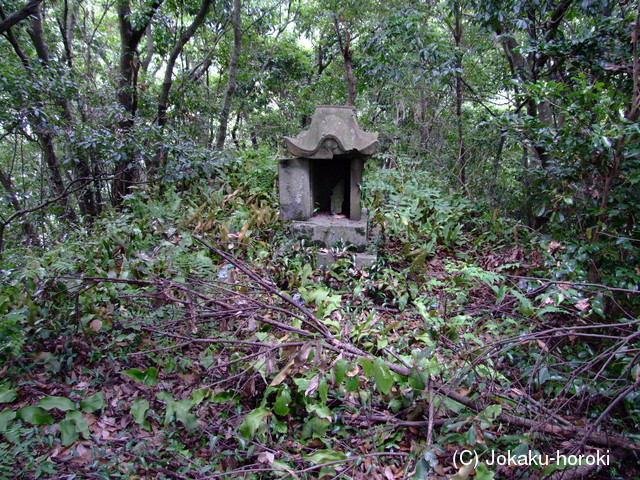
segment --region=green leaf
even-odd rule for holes
[[[90,434],[89,430],[88,425],[81,411],[77,410],[72,411],[68,412],[65,419],[73,421],[76,427],[76,431],[82,435],[86,439],[88,439]]]
[[[188,430],[194,429],[197,425],[197,417],[189,411],[192,406],[192,399],[187,399],[185,400],[181,400],[175,403],[175,412],[176,420],[182,423]]]
[[[198,405],[209,395],[209,391],[204,389],[202,389],[194,392],[192,396],[191,403],[193,406]]]
[[[393,376],[387,364],[380,358],[376,358],[376,359],[373,365],[373,374],[376,385],[379,391],[383,394],[387,394],[389,393],[394,382],[393,380]]]
[[[73,402],[69,399],[65,397],[55,396],[51,396],[43,398],[39,401],[38,405],[46,410],[50,410],[55,408],[63,411],[67,411],[74,410],[75,406]]]
[[[304,460],[308,461],[317,465],[337,461],[346,460],[347,458],[345,454],[341,452],[334,451],[334,450],[325,449],[323,450],[317,450],[314,454],[304,457]]]
[[[332,418],[331,411],[326,405],[310,404],[312,405],[307,405],[307,411],[310,413],[315,413],[319,418],[328,419],[330,422]]]
[[[484,462],[481,462],[476,469],[476,474],[474,478],[474,480],[494,480],[494,474],[488,470],[488,469]]]
[[[333,369],[335,384],[339,386],[342,382],[345,376],[347,365],[347,360],[343,359],[339,359],[336,363]]]
[[[138,398],[134,400],[134,401],[130,409],[130,412],[135,422],[141,427],[148,430],[150,429],[150,425],[146,418],[147,413],[149,409],[149,401],[146,399]]]
[[[254,437],[255,433],[264,419],[266,417],[272,413],[265,407],[255,409],[251,412],[246,415],[242,423],[239,427],[239,431],[243,437],[250,440]]]
[[[84,412],[88,413],[92,413],[103,408],[104,408],[105,404],[104,399],[104,392],[98,392],[86,398],[81,402],[80,407]]]
[[[17,415],[15,411],[7,409],[0,413],[0,433],[6,431],[11,422],[15,419]]]
[[[62,445],[64,446],[68,446],[74,443],[79,437],[75,422],[68,419],[63,419],[59,424],[59,429],[60,429]]]
[[[320,383],[318,389],[318,393],[320,398],[322,402],[326,404],[328,400],[328,385],[325,379],[323,379]]]
[[[488,421],[492,421],[496,419],[502,412],[502,406],[498,404],[493,404],[495,405],[490,405],[485,408],[481,415],[485,417]]]
[[[0,403],[9,403],[14,401],[18,396],[18,395],[15,389],[10,389],[8,385],[3,385],[0,389]]]
[[[351,377],[348,379],[346,387],[348,392],[354,392],[358,389],[359,385],[359,380],[360,382],[359,376],[353,376],[355,377]]]
[[[362,366],[363,372],[365,376],[369,377],[373,375],[373,362],[367,359],[361,358],[359,360],[358,358],[358,363]]]
[[[237,395],[235,392],[229,391],[222,391],[217,393],[210,399],[214,403],[225,403],[235,399],[237,400]]]
[[[47,412],[43,408],[35,406],[26,406],[19,409],[17,413],[18,417],[27,422],[33,425],[46,425],[54,423],[55,419]]]
[[[276,414],[282,416],[287,415],[290,410],[288,406],[291,401],[291,396],[289,392],[288,388],[286,389],[281,389],[278,393],[273,409]]]
[[[121,372],[121,373],[130,377],[137,381],[141,382],[147,386],[153,386],[157,385],[158,381],[158,371],[155,367],[151,367],[143,371],[136,368]]]

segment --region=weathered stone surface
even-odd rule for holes
[[[336,259],[334,255],[330,252],[317,251],[316,254],[316,268],[320,269],[324,269],[329,267],[335,263]]]
[[[357,253],[355,256],[355,268],[358,270],[370,267],[375,263],[377,259],[377,255],[373,254],[363,253]]]
[[[313,199],[311,190],[310,175],[310,164],[308,159],[281,159],[279,162],[279,182],[280,214],[281,218],[288,220],[306,220],[310,218],[313,212]]]
[[[356,253],[354,256],[355,269],[359,270],[371,267],[377,259],[377,255],[368,253]],[[323,269],[331,267],[338,259],[329,251],[318,251],[316,254],[316,268]]]
[[[358,251],[363,251],[367,241],[368,219],[366,215],[362,215],[361,219],[357,221],[351,220],[347,218],[339,218],[326,214],[321,213],[306,221],[300,221],[292,222],[291,227],[294,234],[306,238],[311,242],[321,246],[329,248],[342,241],[349,245],[353,245],[357,247]]]
[[[317,106],[309,129],[300,133],[295,137],[284,137],[286,146],[291,154],[296,157],[318,159],[331,159],[335,156],[348,153],[366,155],[372,155],[378,147],[378,132],[365,132],[358,125],[355,114],[355,108],[351,106]]]

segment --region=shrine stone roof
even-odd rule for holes
[[[378,132],[365,132],[358,125],[355,114],[355,106],[317,106],[309,129],[300,133],[295,137],[284,137],[287,148],[292,155],[299,158],[322,159],[331,159],[335,156],[342,155],[349,153],[353,154],[370,155],[374,153],[378,145]]]

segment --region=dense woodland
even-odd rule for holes
[[[640,229],[640,83],[639,51],[640,7],[637,0],[308,0],[0,0],[0,443],[0,478],[335,479],[640,479]],[[378,259],[371,268],[357,269],[349,245],[331,246],[339,261],[327,269],[316,268],[314,245],[292,237],[278,214],[277,159],[287,155],[281,138],[305,130],[317,105],[355,105],[362,129],[379,132],[379,151],[367,162],[363,187]],[[491,453],[542,456],[539,465],[492,464]],[[558,451],[567,455],[608,455],[609,465],[573,464],[552,457]],[[460,463],[462,451],[474,451],[478,462]]]

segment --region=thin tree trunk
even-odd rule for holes
[[[456,8],[454,34],[454,38],[456,49],[456,58],[455,62],[456,68],[456,79],[455,83],[456,99],[456,113],[457,125],[458,147],[458,158],[457,162],[458,166],[458,178],[464,190],[466,190],[466,150],[464,142],[463,131],[462,106],[463,102],[462,77],[462,54],[461,47],[462,35],[461,10],[458,5]]]
[[[193,36],[204,21],[212,4],[212,0],[203,0],[198,13],[189,27],[182,34],[172,49],[168,59],[161,91],[158,103],[157,123],[162,129],[168,120],[166,114],[168,106],[168,100],[169,94],[172,84],[173,70],[177,59],[184,47]]]
[[[171,51],[168,59],[161,91],[158,102],[157,123],[162,131],[167,122],[167,114],[169,93],[172,85],[173,70],[178,57],[182,52],[184,47],[204,21],[212,4],[212,0],[203,0],[198,13],[189,27],[183,32]],[[156,170],[162,167],[166,159],[166,151],[160,147],[155,156],[151,169]]]
[[[335,30],[339,45],[343,58],[348,94],[346,104],[347,105],[355,106],[356,94],[356,85],[355,76],[353,70],[353,53],[351,47],[351,34],[347,29],[344,34],[344,42],[343,39],[339,21],[336,15],[334,21]]]
[[[17,212],[21,212],[23,208],[16,194],[14,186],[10,177],[4,173],[0,167],[0,182],[6,191],[5,197],[15,210]],[[22,222],[23,230],[30,242],[35,245],[39,245],[39,239],[33,226],[29,221],[26,220]],[[2,243],[0,243],[0,255],[2,252]],[[5,227],[3,223],[2,229],[4,232]]]
[[[139,64],[137,56],[137,49],[143,35],[153,16],[164,0],[154,0],[152,5],[147,10],[146,16],[141,19],[136,28],[130,23],[131,11],[129,0],[120,0],[117,9],[121,43],[120,47],[119,78],[117,97],[118,102],[124,111],[123,119],[119,122],[119,127],[124,137],[128,136],[134,125],[137,108],[137,87]],[[137,159],[134,149],[130,147],[125,149],[123,157],[116,163],[114,171],[115,177],[112,183],[111,194],[112,203],[116,206],[121,204],[124,196],[130,192],[138,173]]]
[[[236,80],[238,67],[238,63],[241,51],[242,36],[241,25],[241,0],[233,0],[233,10],[232,23],[234,35],[234,46],[230,62],[228,83],[225,95],[222,111],[220,117],[220,124],[216,140],[216,149],[222,150],[224,146],[227,131],[230,112],[233,95],[236,89]]]
[[[356,94],[356,83],[353,68],[353,53],[350,46],[351,42],[350,34],[347,30],[345,34],[345,49],[343,53],[344,61],[344,65],[347,82],[348,97],[346,104],[348,105],[355,106]]]

